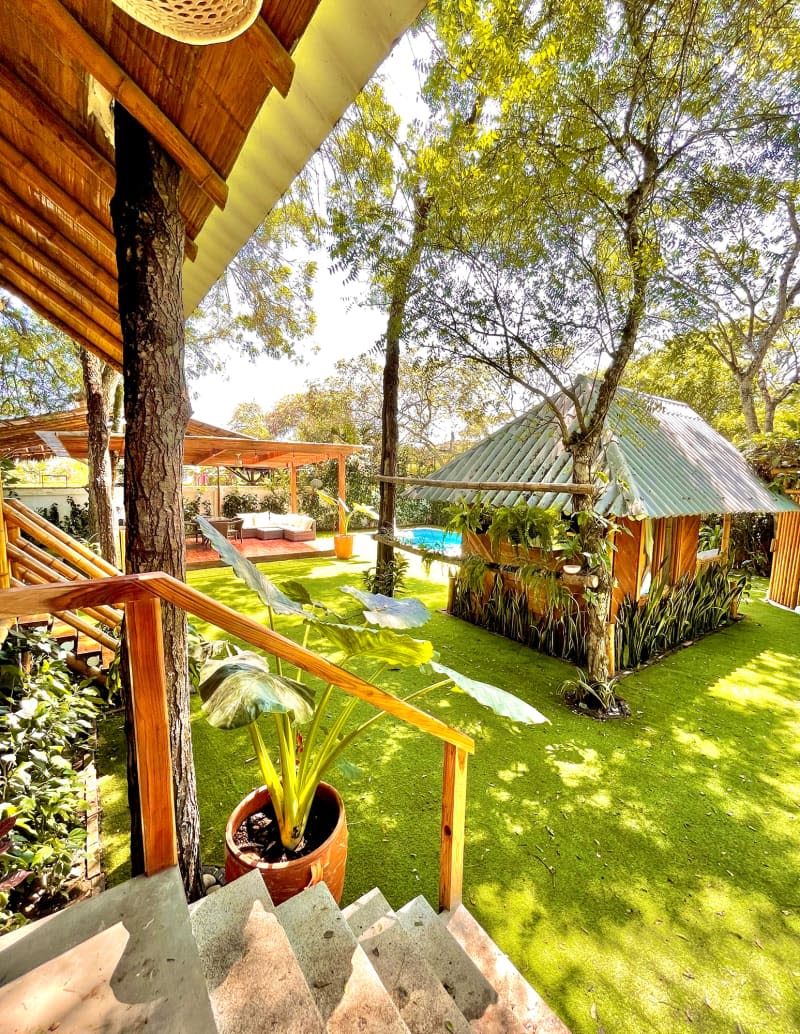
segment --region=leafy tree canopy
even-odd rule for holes
[[[68,337],[7,294],[0,293],[0,416],[9,418],[56,411],[73,406],[81,390],[81,373],[77,347]]]

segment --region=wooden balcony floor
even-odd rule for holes
[[[326,537],[303,542],[292,542],[284,539],[260,540],[255,538],[232,542],[239,551],[252,562],[259,563],[291,559],[301,559],[317,557],[330,557],[334,555],[332,538]],[[191,570],[206,569],[225,566],[214,549],[195,540],[193,536],[186,540],[187,569]]]

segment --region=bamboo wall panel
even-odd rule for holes
[[[783,606],[793,609],[800,603],[800,512],[789,512],[776,515],[775,544],[768,594],[769,599]]]
[[[624,518],[620,522],[620,530],[616,533],[614,541],[616,549],[613,555],[612,573],[616,583],[612,595],[611,616],[612,622],[620,603],[627,594],[637,599],[639,586],[639,566],[643,521]]]
[[[684,575],[694,577],[697,565],[697,557],[701,519],[699,515],[674,518],[672,553],[672,582],[678,581]]]

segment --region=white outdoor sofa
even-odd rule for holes
[[[308,515],[294,513],[284,514],[275,514],[268,511],[262,512],[240,513],[236,516],[242,520],[242,538],[257,538],[263,540],[284,538],[288,541],[310,541],[316,538],[316,521]]]

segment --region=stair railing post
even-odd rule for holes
[[[132,689],[133,714],[143,834],[144,866],[146,875],[152,875],[177,863],[177,856],[172,766],[171,761],[160,599],[153,598],[127,602],[126,607],[125,626],[128,639]]]
[[[440,855],[439,910],[453,910],[462,900],[465,833],[465,817],[468,752],[446,741],[444,748],[442,811]]]

